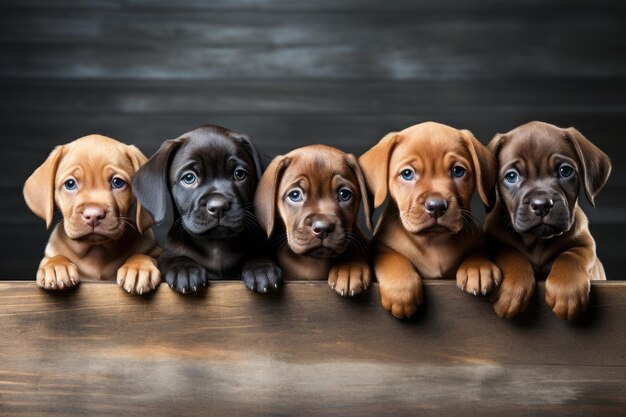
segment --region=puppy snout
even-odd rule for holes
[[[225,198],[221,196],[213,196],[208,199],[207,204],[207,209],[210,214],[214,217],[219,219],[219,218],[223,217],[224,213],[230,209],[230,205],[229,201]]]
[[[311,226],[314,234],[317,238],[322,240],[325,239],[334,231],[335,227],[334,223],[326,219],[314,219]]]
[[[429,216],[436,219],[442,216],[446,211],[448,207],[448,202],[442,198],[430,197],[425,200],[424,205]]]
[[[104,218],[105,218],[106,214],[105,210],[99,207],[95,206],[88,206],[83,209],[82,216],[86,224],[93,228],[99,225]]]
[[[550,211],[554,207],[554,203],[553,199],[546,197],[536,197],[531,199],[530,203],[530,207],[534,214],[541,217],[545,217]]]

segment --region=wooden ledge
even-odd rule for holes
[[[626,405],[626,282],[593,283],[591,309],[573,323],[556,319],[544,303],[542,284],[527,312],[513,320],[499,319],[485,299],[464,294],[451,281],[430,281],[425,284],[426,303],[412,321],[396,320],[381,308],[376,284],[364,297],[343,300],[323,283],[291,282],[272,294],[252,294],[239,282],[214,282],[202,295],[182,296],[162,285],[153,296],[130,296],[112,283],[82,283],[78,290],[62,293],[47,293],[30,282],[0,282],[0,415],[24,416],[43,415],[177,416],[190,415],[318,416],[323,415],[362,416],[442,415],[493,416],[540,415],[623,415]]]

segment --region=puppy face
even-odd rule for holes
[[[161,148],[135,177],[134,184],[138,197],[149,211],[154,214],[157,221],[161,221],[165,215],[167,196],[171,195],[175,209],[175,217],[189,234],[205,236],[214,239],[219,239],[236,235],[243,230],[247,222],[254,222],[253,216],[250,212],[255,188],[262,169],[256,149],[249,141],[247,137],[217,126],[204,126],[163,144]]]
[[[542,238],[549,238],[566,232],[571,228],[574,221],[574,208],[578,197],[579,187],[583,184],[590,202],[604,185],[610,172],[610,162],[607,156],[573,128],[563,129],[541,122],[532,122],[521,126],[504,135],[497,135],[489,145],[497,155],[499,170],[498,193],[510,216],[511,223],[516,232]]]
[[[354,157],[331,147],[320,145],[315,145],[297,149],[284,156],[279,156],[273,160],[263,177],[257,191],[255,200],[258,218],[270,237],[274,228],[274,217],[278,216],[285,229],[288,247],[296,254],[320,257],[334,257],[344,252],[352,239],[360,203],[365,195],[365,183],[360,169]],[[369,219],[369,208],[364,201],[365,216]]]
[[[360,158],[360,163],[364,170],[368,184],[375,195],[375,206],[381,205],[388,194],[398,207],[400,220],[404,228],[411,233],[419,234],[434,233],[457,233],[465,227],[471,226],[470,205],[474,189],[478,186],[479,193],[485,204],[489,204],[487,196],[493,186],[495,161],[492,154],[467,130],[462,131],[440,124],[428,122],[408,128],[401,132],[389,134]]]
[[[95,243],[119,239],[129,225],[128,218],[134,199],[130,184],[132,176],[147,159],[138,149],[100,135],[91,135],[56,148],[45,162],[32,175],[27,181],[24,188],[25,198],[29,206],[36,214],[45,219],[49,228],[53,215],[54,202],[59,208],[63,216],[63,227],[66,233],[71,239]],[[138,206],[137,215],[137,223],[142,231],[153,222]]]

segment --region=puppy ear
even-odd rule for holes
[[[154,219],[157,224],[163,221],[166,213],[167,201],[170,195],[168,181],[169,167],[176,150],[180,147],[184,140],[180,139],[166,140],[160,148],[136,173],[132,179],[132,188],[139,202],[143,207]]]
[[[151,227],[154,223],[153,217],[142,206],[137,198],[136,217],[136,222],[139,233],[141,233]],[[133,145],[125,145],[125,151],[132,164],[135,175],[143,165],[147,162],[147,158],[138,148]]]
[[[581,165],[583,173],[583,183],[586,196],[591,205],[595,205],[595,197],[604,186],[606,184],[612,168],[609,157],[580,133],[577,129],[571,127],[564,130],[567,138],[573,145]]]
[[[283,156],[277,156],[269,165],[260,179],[255,195],[255,209],[257,220],[270,239],[273,232],[276,213],[276,207],[278,200],[278,187],[285,169],[290,164],[290,158]]]
[[[479,141],[475,137],[469,130],[461,130],[463,140],[470,153],[476,176],[476,185],[480,198],[486,206],[492,208],[495,203],[495,195],[494,191],[497,173],[497,166],[496,159],[493,153]]]
[[[391,132],[385,136],[373,147],[364,153],[359,159],[358,163],[363,171],[369,189],[374,195],[374,208],[378,208],[385,201],[388,191],[388,183],[389,163],[392,152],[400,137],[399,132]]]
[[[46,221],[46,228],[50,227],[53,219],[55,200],[55,178],[58,167],[64,153],[65,146],[57,146],[51,153],[43,164],[36,169],[26,181],[23,188],[23,194],[28,207],[39,217]]]
[[[244,147],[251,157],[254,163],[257,177],[257,181],[260,181],[261,177],[263,173],[263,167],[259,153],[258,149],[256,147],[250,140],[248,136],[244,134],[236,134],[232,137],[237,141]]]
[[[353,171],[357,179],[359,185],[362,203],[364,211],[366,226],[371,233],[373,229],[372,224],[372,214],[369,202],[367,187],[362,171],[354,155],[352,154],[346,154],[346,161],[348,165]]]

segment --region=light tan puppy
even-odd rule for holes
[[[55,148],[45,162],[27,179],[23,190],[25,199],[30,209],[45,221],[48,229],[52,222],[55,203],[62,213],[63,221],[55,227],[50,237],[37,273],[37,284],[48,290],[67,289],[78,284],[81,278],[96,280],[109,280],[117,277],[117,281],[127,292],[145,293],[155,288],[160,282],[160,274],[153,258],[161,253],[151,230],[147,230],[153,223],[152,218],[138,206],[136,222],[128,217],[135,199],[130,186],[131,177],[148,159],[136,148],[101,135],[90,135]]]
[[[390,199],[375,229],[372,245],[375,274],[380,284],[381,300],[384,308],[398,318],[411,317],[422,302],[422,278],[456,278],[459,287],[472,294],[486,294],[500,283],[500,270],[480,250],[484,237],[480,228],[474,222],[469,208],[475,187],[485,204],[489,204],[488,197],[495,182],[495,159],[492,153],[467,130],[459,130],[437,123],[425,122],[388,135],[358,159],[373,195],[375,208],[381,206],[389,193]]]
[[[255,199],[256,213],[261,226],[265,229],[269,238],[273,235],[279,264],[283,271],[283,279],[327,280],[330,286],[342,296],[353,296],[365,290],[371,282],[371,273],[367,258],[368,253],[367,242],[357,227],[357,215],[362,201],[369,228],[369,207],[366,201],[366,184],[355,157],[332,147],[321,145],[312,145],[293,150],[287,154],[276,157],[267,168],[257,188]]]

